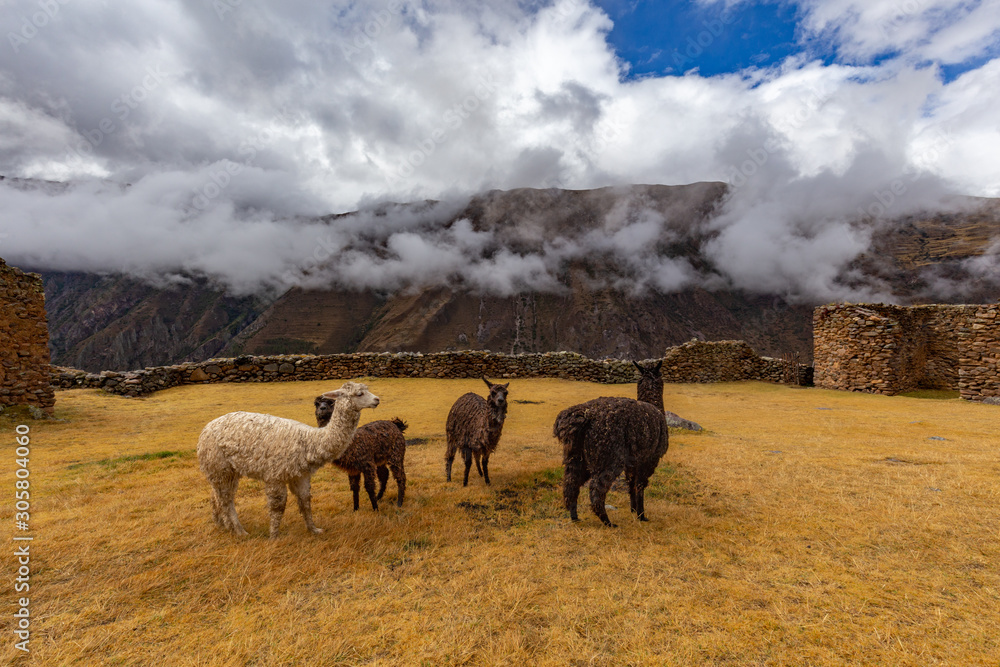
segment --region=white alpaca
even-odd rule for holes
[[[241,535],[247,535],[237,516],[234,501],[240,477],[264,480],[270,513],[270,537],[277,536],[285,508],[288,488],[295,495],[308,530],[314,533],[322,532],[312,521],[310,487],[312,474],[325,464],[340,457],[351,443],[358,423],[361,409],[377,407],[379,400],[364,384],[347,382],[339,389],[322,395],[335,401],[330,423],[321,429],[293,420],[260,413],[235,412],[224,415],[208,423],[200,435],[197,450],[200,466],[212,487],[213,518],[219,526]]]

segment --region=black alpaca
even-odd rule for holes
[[[592,510],[604,524],[613,527],[605,508],[606,496],[615,479],[624,471],[630,495],[630,508],[640,521],[648,521],[644,509],[644,492],[650,478],[668,447],[668,428],[662,408],[662,379],[659,365],[646,369],[637,364],[642,374],[637,393],[643,400],[615,397],[601,397],[563,410],[556,418],[553,435],[563,444],[564,476],[563,487],[565,504],[573,522],[578,520],[577,509],[579,490],[590,479],[590,502]],[[653,404],[658,386],[659,407]]]
[[[661,370],[663,361],[661,360],[653,366],[645,367],[634,361],[632,362],[640,373],[640,378],[637,385],[637,400],[649,403],[656,407],[662,412],[664,408],[663,394],[664,386]]]

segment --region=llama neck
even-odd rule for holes
[[[491,404],[490,409],[490,417],[488,425],[488,428],[491,434],[499,435],[502,429],[506,415],[506,408],[499,408]]]
[[[360,412],[349,400],[336,400],[329,423],[322,429],[324,432],[322,440],[323,456],[329,460],[335,460],[341,457],[351,443],[359,421]]]
[[[640,381],[637,388],[637,400],[649,403],[653,405],[660,411],[664,411],[663,392],[663,386],[662,381],[658,382],[652,382]]]

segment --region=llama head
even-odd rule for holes
[[[318,426],[322,427],[329,423],[333,413],[334,403],[334,399],[321,395],[314,399],[315,414]]]
[[[505,414],[507,407],[507,398],[509,382],[501,385],[492,383],[484,376],[483,379],[489,389],[489,394],[487,401],[491,407],[494,413]]]
[[[654,365],[644,366],[635,361],[631,362],[638,370],[643,377],[658,378],[662,379],[661,372],[663,361],[662,359]]]
[[[349,382],[345,382],[339,389],[322,394],[320,398],[327,398],[336,401],[350,401],[354,408],[359,411],[366,408],[374,408],[379,405],[380,399],[369,391],[367,385],[361,383]]]
[[[661,360],[654,365],[644,366],[634,361],[633,363],[640,373],[640,377],[637,389],[637,399],[652,404],[662,411],[664,409],[663,400],[663,380],[661,372],[663,361]]]

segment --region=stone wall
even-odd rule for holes
[[[42,279],[36,274],[27,274],[14,267],[10,267],[0,258],[0,405],[27,405],[51,414],[55,402],[54,389],[50,383],[50,360],[48,344],[48,332]]]
[[[787,365],[783,360],[759,356],[745,341],[715,341],[709,342],[693,340],[682,345],[670,348],[666,351],[662,370],[665,382],[701,383],[759,380],[781,383],[786,375]],[[805,385],[812,384],[812,367],[797,363],[793,373],[798,379],[798,384]]]
[[[338,380],[360,377],[470,378],[485,375],[492,379],[542,377],[571,379],[604,383],[632,383],[638,381],[638,373],[630,361],[613,359],[595,360],[570,352],[510,355],[480,351],[435,353],[367,353],[324,355],[249,356],[232,359],[217,359],[125,372],[104,371],[98,374],[58,367],[53,370],[53,383],[62,388],[88,387],[128,396],[141,396],[158,390],[181,385],[220,382],[273,382],[303,380]],[[708,343],[694,341],[668,350],[664,359],[663,374],[666,382],[709,382],[747,380],[781,381],[787,367],[782,361],[757,356],[747,344],[740,341]],[[800,377],[808,377],[808,368],[799,368]]]
[[[974,400],[1000,395],[1000,379],[996,361],[1000,354],[1000,323],[997,318],[998,305],[929,305],[906,307],[878,304],[823,305],[814,311],[814,354],[815,384],[821,387],[892,395],[917,389],[957,389],[963,398]]]
[[[1000,314],[1000,304],[971,306],[962,327],[957,330],[959,359],[958,370],[958,388],[963,398],[971,400],[995,399],[1000,396]]]

